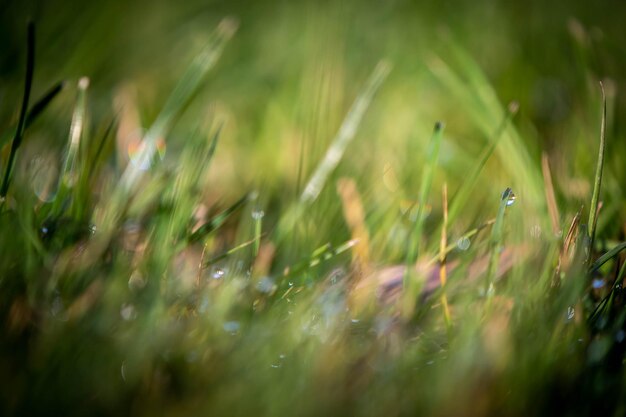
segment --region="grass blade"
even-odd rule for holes
[[[157,142],[167,134],[173,124],[174,120],[178,117],[200,86],[206,75],[215,65],[220,57],[226,44],[233,36],[237,28],[237,22],[232,19],[223,19],[205,48],[194,60],[174,89],[157,118],[144,137],[141,149],[137,157],[137,163],[129,165],[123,175],[122,183],[126,190],[131,190],[141,176],[144,167],[149,166],[157,151]]]
[[[477,181],[479,176],[487,162],[496,149],[510,121],[517,112],[519,108],[518,102],[511,102],[508,107],[504,117],[492,137],[492,138],[480,155],[478,163],[474,167],[473,171],[468,175],[467,179],[459,189],[455,195],[452,202],[449,213],[449,221],[453,222],[466,204]]]
[[[0,198],[2,201],[6,197],[10,183],[13,168],[15,161],[17,151],[21,144],[27,118],[27,112],[32,84],[34,68],[35,42],[35,28],[33,22],[29,22],[27,29],[27,56],[24,91],[18,124],[16,129],[9,156],[2,184],[0,187]]]
[[[217,229],[223,225],[230,216],[242,208],[247,203],[250,198],[249,194],[246,194],[229,207],[211,219],[199,228],[188,237],[188,243],[193,243],[198,241]]]
[[[626,242],[622,242],[607,252],[595,261],[591,266],[589,270],[590,273],[597,271],[599,268],[611,259],[617,256],[621,251],[626,249]]]
[[[24,132],[28,129],[53,100],[62,90],[65,86],[65,82],[62,81],[56,84],[41,97],[31,108],[28,112],[25,123],[24,128]],[[7,142],[9,141],[11,136],[10,133],[0,136],[0,148]]]
[[[494,284],[497,273],[501,246],[503,235],[504,216],[507,207],[511,205],[515,198],[513,191],[509,188],[507,188],[502,195],[498,212],[492,231],[490,244],[491,246],[491,254],[487,278],[487,296],[492,297],[495,291]]]
[[[443,309],[445,323],[448,328],[451,326],[451,317],[446,292],[447,275],[446,260],[447,235],[448,215],[448,201],[447,184],[444,183],[442,191],[443,213],[443,219],[440,243],[439,259],[440,265],[440,270],[441,298],[441,302]]]
[[[560,217],[555,195],[549,162],[547,154],[543,151],[542,156],[542,170],[544,182],[545,195],[549,213],[553,232],[556,236],[560,231]]]
[[[314,172],[306,186],[300,198],[301,203],[309,203],[313,201],[318,197],[326,182],[329,176],[339,163],[347,147],[355,136],[357,128],[375,93],[389,73],[391,69],[390,64],[384,61],[380,61],[377,65],[369,79],[364,89],[354,102],[348,114],[344,120],[337,135],[333,140],[324,157]]]
[[[605,141],[606,119],[606,97],[603,84],[600,82],[603,102],[600,137],[600,143],[593,190],[590,208],[589,219],[589,230],[590,250],[588,254],[588,260],[592,253],[596,230],[599,200],[599,196],[601,187],[605,153],[605,149],[606,145]]]
[[[435,125],[432,137],[429,144],[426,157],[426,163],[423,170],[419,193],[419,203],[415,223],[415,227],[412,235],[409,239],[409,246],[406,257],[406,261],[407,267],[404,275],[403,286],[404,290],[403,311],[406,316],[412,314],[417,297],[419,293],[418,282],[413,275],[413,270],[412,266],[418,258],[423,229],[423,225],[425,218],[425,209],[432,184],[434,174],[434,170],[439,158],[439,151],[443,135],[444,125],[438,121]]]

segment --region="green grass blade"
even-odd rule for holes
[[[324,186],[329,176],[339,163],[347,147],[355,136],[358,127],[374,95],[391,70],[391,65],[383,60],[377,64],[364,89],[356,99],[322,160],[317,167],[307,184],[300,198],[301,203],[309,203],[313,201],[318,197]]]
[[[12,144],[2,184],[0,187],[0,199],[3,200],[6,196],[9,188],[12,172],[16,157],[17,151],[21,144],[27,118],[27,112],[30,96],[32,84],[34,68],[35,42],[35,28],[33,22],[29,22],[27,30],[27,56],[24,93],[21,107],[19,119]]]
[[[473,189],[484,167],[489,159],[496,149],[510,121],[520,108],[516,102],[511,102],[508,107],[504,117],[493,135],[491,139],[482,152],[472,172],[467,176],[467,180],[463,182],[452,201],[449,213],[449,221],[453,222],[467,203]]]
[[[597,271],[600,267],[610,260],[618,255],[621,251],[626,249],[626,242],[622,242],[607,252],[599,258],[593,263],[589,269],[590,273]]]
[[[206,75],[215,65],[220,57],[226,44],[233,36],[237,28],[237,23],[232,19],[224,19],[220,24],[203,50],[193,61],[167,100],[157,118],[144,137],[142,148],[138,155],[136,164],[129,164],[122,178],[122,184],[128,190],[132,189],[143,172],[142,167],[149,166],[153,159],[157,149],[157,141],[166,135],[177,118],[200,86]]]
[[[598,210],[600,189],[601,189],[606,144],[605,140],[606,120],[606,97],[602,83],[600,83],[603,104],[602,111],[600,138],[600,142],[593,190],[590,208],[589,219],[589,228],[590,250],[588,254],[588,260],[591,255],[596,231]]]
[[[38,100],[35,103],[28,112],[24,127],[24,132],[28,129],[61,91],[62,91],[65,86],[65,82],[61,81],[55,85],[49,90]],[[0,136],[0,148],[12,138],[10,132]]]
[[[404,314],[411,314],[419,291],[412,267],[418,258],[425,217],[425,209],[429,196],[432,185],[435,168],[438,162],[444,126],[441,122],[436,122],[432,137],[429,144],[426,156],[426,162],[423,169],[419,192],[419,198],[414,230],[409,239],[409,246],[406,257],[406,261],[407,267],[403,279],[404,296],[403,307]]]
[[[200,240],[223,225],[230,216],[242,208],[250,200],[250,195],[246,194],[229,207],[211,219],[199,228],[188,237],[188,243],[193,243]]]
[[[72,188],[77,179],[78,174],[76,165],[85,121],[86,109],[86,94],[89,84],[89,79],[85,77],[80,79],[78,86],[78,95],[76,104],[72,118],[70,129],[68,149],[62,170],[61,179],[61,187]]]
[[[515,198],[515,196],[510,188],[507,188],[502,195],[499,208],[492,231],[490,243],[491,249],[491,253],[487,277],[487,293],[488,297],[494,296],[494,284],[497,273],[500,252],[503,239],[504,219],[506,208],[511,205]]]

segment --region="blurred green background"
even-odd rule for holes
[[[2,78],[1,123],[6,126],[15,121],[22,85],[26,18],[31,17],[37,22],[37,49],[34,96],[39,95],[55,81],[68,79],[70,88],[37,125],[37,138],[50,145],[62,147],[74,96],[71,91],[81,76],[90,77],[89,110],[95,127],[115,113],[115,97],[123,90],[135,97],[142,128],[149,127],[175,83],[217,23],[227,15],[239,19],[240,30],[168,141],[169,155],[175,155],[187,131],[210,114],[225,122],[218,178],[212,183],[218,196],[236,196],[241,190],[261,187],[270,200],[292,199],[298,193],[331,141],[351,103],[379,59],[391,61],[394,69],[372,105],[337,175],[353,176],[383,204],[390,197],[381,191],[383,173],[393,170],[405,197],[414,200],[426,141],[434,121],[441,120],[447,124],[441,173],[436,180],[436,190],[445,178],[454,191],[499,123],[497,106],[518,100],[521,111],[515,122],[527,154],[510,163],[504,152],[521,153],[517,147],[507,147],[488,165],[489,173],[481,178],[488,185],[476,188],[476,200],[510,185],[520,190],[532,182],[518,166],[521,161],[539,166],[541,150],[549,152],[559,195],[568,206],[575,207],[589,198],[599,128],[600,104],[599,80],[604,80],[609,101],[607,183],[609,197],[621,202],[626,174],[620,162],[623,146],[624,95],[616,94],[624,88],[626,36],[622,20],[625,6],[620,2],[502,2],[482,1],[462,2],[356,1],[296,2],[201,2],[114,2],[2,2],[0,74]],[[602,226],[624,216],[624,209],[607,201]],[[471,71],[486,75],[484,86],[471,85]],[[469,55],[473,67],[458,58],[458,49]],[[488,104],[480,104],[481,94],[491,94]],[[446,71],[453,73],[461,82],[451,82]],[[323,215],[334,211],[320,202]],[[470,211],[463,217],[471,222],[476,214]]]

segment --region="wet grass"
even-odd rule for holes
[[[363,66],[356,49],[341,50],[340,39],[352,46],[351,35],[333,20],[344,10],[311,8],[312,29],[302,29],[288,18],[275,30],[314,55],[301,72],[294,63],[245,71],[233,62],[242,48],[248,55],[264,32],[245,32],[257,20],[227,18],[200,32],[202,41],[177,69],[174,82],[144,69],[148,81],[125,82],[104,88],[94,75],[52,85],[29,109],[30,90],[37,91],[46,72],[35,67],[34,26],[29,26],[20,84],[26,83],[21,105],[14,108],[0,135],[3,203],[0,207],[0,415],[320,415],[622,415],[624,411],[626,336],[623,182],[623,110],[615,80],[605,79],[601,90],[583,53],[579,70],[589,82],[572,90],[570,115],[549,125],[539,107],[526,97],[507,97],[494,69],[478,64],[466,44],[447,31],[433,30],[443,43],[416,47],[419,70],[405,56],[410,49],[401,34],[387,36],[405,46]],[[570,22],[576,54],[615,45],[609,25],[602,39]],[[250,88],[253,71],[276,71],[285,79],[261,79],[262,94]],[[283,55],[272,37],[264,63]],[[171,86],[169,95],[155,93],[152,76]],[[219,84],[230,77],[245,87],[244,101],[234,84]],[[558,104],[560,98],[538,90],[537,97]],[[320,39],[320,21],[336,44]],[[406,28],[403,13],[395,10],[393,21]],[[616,58],[611,64],[626,71],[626,62]],[[415,100],[411,94],[410,83],[421,86]],[[362,46],[380,42],[356,37]],[[368,25],[375,15],[360,14]]]

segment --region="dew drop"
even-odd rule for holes
[[[260,279],[256,286],[257,290],[263,293],[270,293],[274,291],[276,287],[272,279],[271,278],[266,276]]]
[[[132,304],[126,304],[126,303],[121,306],[120,311],[120,315],[124,320],[128,321],[133,320],[136,318],[137,314],[135,308]]]
[[[216,268],[211,274],[212,278],[217,280],[223,278],[225,274],[225,273],[224,269],[220,268]]]
[[[223,324],[223,329],[227,332],[228,332],[232,335],[234,335],[239,331],[240,327],[240,323],[237,321],[228,321]]]
[[[506,205],[509,206],[513,205],[516,199],[516,197],[512,190],[509,188],[507,188],[503,193],[501,198],[503,199],[507,198]]]
[[[605,282],[603,279],[597,278],[592,281],[592,287],[595,289],[599,289],[605,286]]]
[[[458,239],[457,244],[457,248],[462,251],[464,251],[468,250],[471,244],[471,242],[469,238],[465,237],[462,237]]]

